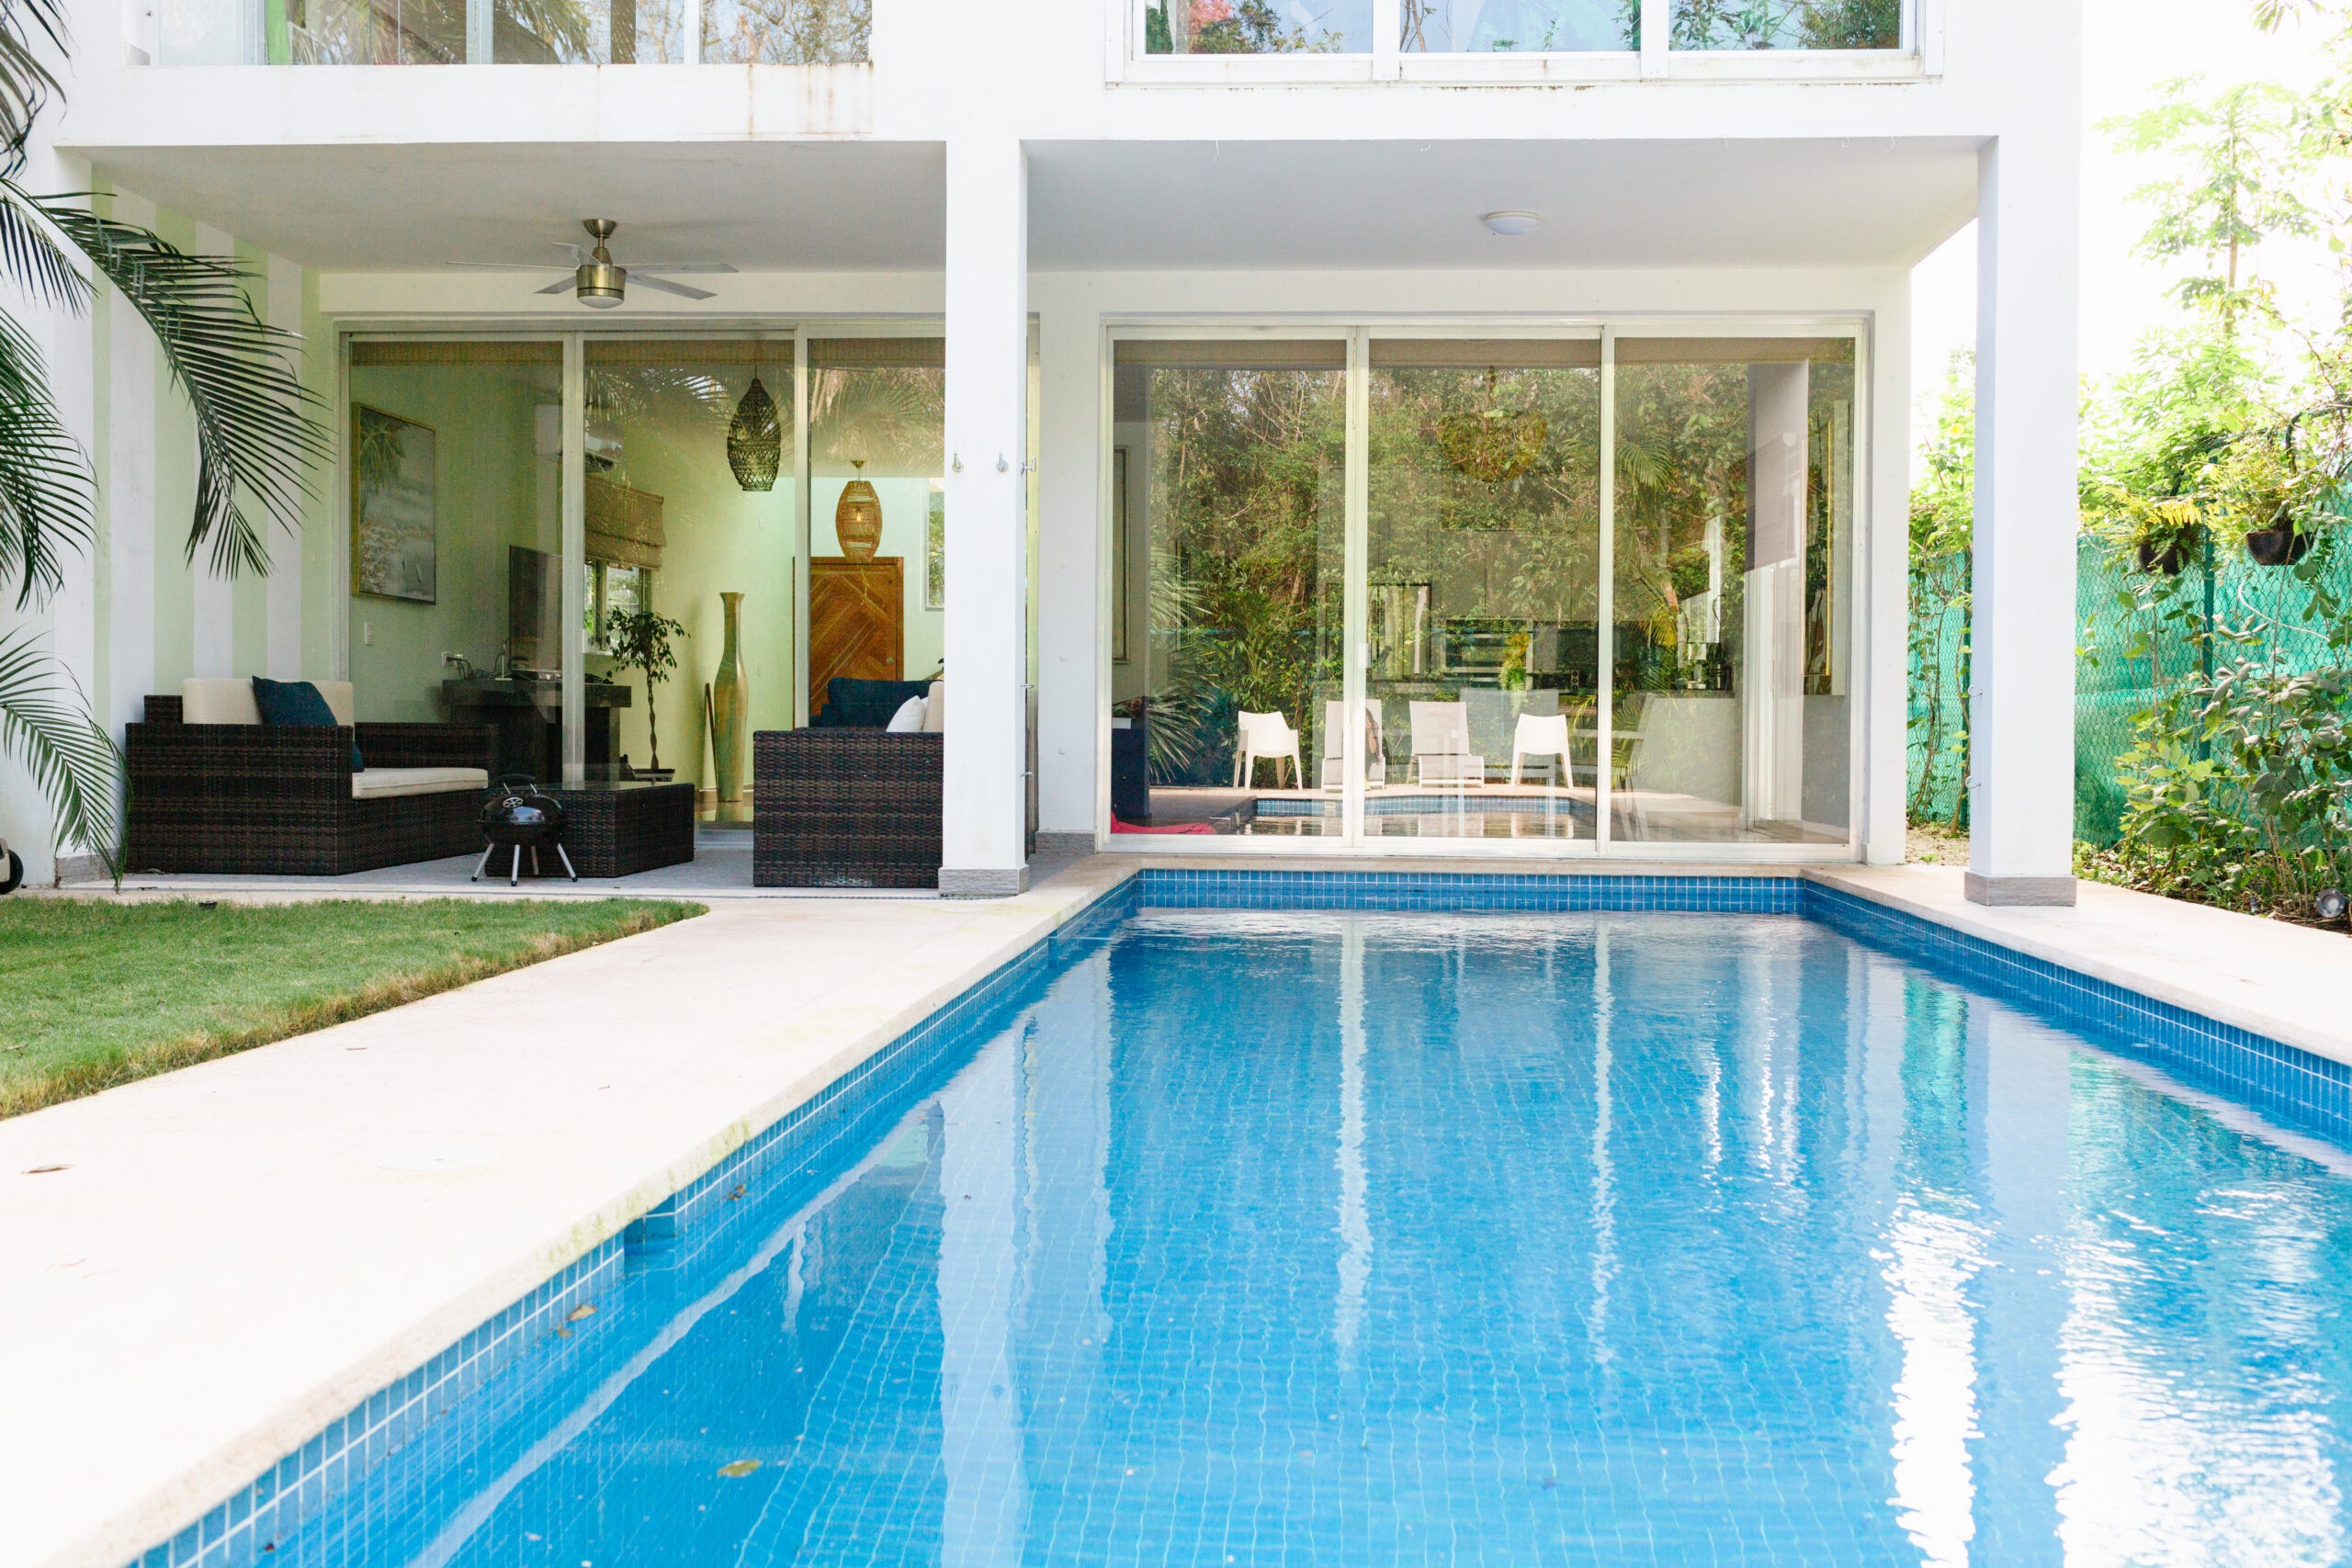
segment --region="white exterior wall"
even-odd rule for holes
[[[1921,7],[1917,60],[1799,65],[1887,80],[1791,79],[1786,58],[1651,61],[1656,68],[1766,79],[1470,86],[1396,81],[1247,82],[1296,72],[1560,73],[1561,61],[1152,61],[1126,70],[1100,6],[1023,4],[951,28],[930,5],[876,0],[870,67],[135,67],[107,47],[120,13],[90,0],[76,8],[84,51],[62,141],[118,186],[160,197],[169,237],[263,250],[271,321],[304,322],[322,351],[331,328],[797,324],[812,333],[829,318],[947,321],[952,476],[951,577],[991,589],[949,594],[948,639],[961,729],[951,744],[947,866],[982,892],[1018,885],[1020,814],[1021,320],[1037,321],[1041,371],[1036,649],[1042,831],[1094,835],[1106,829],[1105,327],[1150,321],[1582,321],[1823,319],[1860,324],[1869,356],[1854,684],[1863,724],[1853,784],[1862,854],[1879,862],[1902,856],[1909,265],[1987,201],[1984,475],[1980,601],[2024,604],[2007,623],[1988,607],[1979,669],[2048,660],[2055,496],[2072,493],[2072,443],[2045,439],[2072,360],[2032,350],[2071,338],[2076,8],[2006,0]],[[329,675],[344,666],[343,519],[336,479],[325,475],[296,570],[244,591],[208,583],[181,565],[187,452],[138,323],[101,312],[88,355],[107,506],[102,561],[85,590],[93,689],[115,723],[182,674],[223,664]],[[695,175],[780,194],[708,212],[740,273],[704,305],[633,290],[626,310],[594,316],[492,276],[436,265],[555,231],[548,213],[517,211],[503,231],[481,215],[503,165],[527,166],[557,211],[654,212]],[[1996,676],[1980,701],[1978,873],[2018,891],[2063,892],[2072,703]],[[1454,145],[1501,190],[1550,179],[1549,223],[1514,252],[1474,229],[1485,188],[1414,186],[1415,161]],[[1186,181],[1197,148],[1274,173],[1228,213]],[[1222,220],[1245,257],[1160,265],[1151,248],[1193,220]],[[1847,234],[1802,205],[1817,185],[1860,215],[1900,209],[1899,220]],[[1794,193],[1717,220],[1723,202],[1761,175]],[[2005,148],[2034,149],[2035,178],[1978,181]],[[825,243],[863,240],[883,260],[826,262]],[[364,224],[385,209],[402,215],[392,241]],[[1232,85],[1141,81],[1183,74],[1234,77]]]

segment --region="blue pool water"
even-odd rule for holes
[[[238,1556],[291,1565],[490,1565],[1668,1563],[2332,1563],[2352,1560],[2342,1485],[2352,1462],[2352,1157],[2311,1125],[2203,1093],[2110,1046],[1792,914],[1144,911],[1071,946],[1000,1002],[976,1041],[908,1055],[828,1108],[830,1132],[731,1176],[576,1269],[535,1308],[458,1348],[483,1371],[465,1396],[414,1417],[389,1455],[334,1477]]]

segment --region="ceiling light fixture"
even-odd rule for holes
[[[575,272],[574,289],[577,301],[591,308],[610,309],[623,304],[628,271],[613,262],[606,244],[616,228],[616,221],[608,219],[584,220],[582,226],[595,242],[588,256],[582,259]]]
[[[1508,238],[1523,236],[1537,228],[1542,220],[1539,214],[1528,210],[1506,209],[1485,213],[1481,221],[1496,235]]]

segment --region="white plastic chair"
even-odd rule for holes
[[[1324,749],[1321,771],[1321,787],[1328,790],[1343,788],[1344,759],[1345,703],[1332,698],[1324,703]],[[1368,696],[1363,699],[1364,728],[1363,739],[1365,783],[1375,787],[1385,784],[1385,775],[1380,698]]]
[[[1260,760],[1290,761],[1295,788],[1303,784],[1304,773],[1298,735],[1282,713],[1239,712],[1234,785],[1238,789],[1253,781],[1255,765]],[[1276,788],[1281,786],[1281,771],[1277,767]]]
[[[1511,776],[1512,784],[1521,784],[1524,762],[1531,757],[1555,759],[1555,781],[1563,785],[1570,782],[1568,718],[1566,715],[1522,713],[1518,717],[1514,735]]]
[[[1410,702],[1411,747],[1417,784],[1484,784],[1485,758],[1471,751],[1466,707],[1462,702]]]

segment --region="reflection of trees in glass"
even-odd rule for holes
[[[789,64],[856,63],[867,61],[871,23],[871,0],[710,0],[704,11],[702,59],[707,62]]]
[[[1280,711],[1303,726],[1317,690],[1340,680],[1338,644],[1342,615],[1340,496],[1344,433],[1343,378],[1337,373],[1281,370],[1161,368],[1151,372],[1149,509],[1154,606],[1150,671],[1154,728],[1187,711],[1199,715],[1196,750],[1209,758],[1229,751],[1235,710]],[[1182,629],[1163,629],[1163,615],[1183,617]]]
[[[1373,570],[1382,581],[1433,584],[1432,609],[1456,634],[1480,628],[1502,637],[1506,660],[1524,678],[1534,627],[1594,623],[1598,615],[1598,371],[1555,367],[1515,369],[1402,368],[1374,371],[1370,412],[1370,521]],[[1474,420],[1512,433],[1512,460],[1492,481],[1464,470],[1464,444],[1456,434]]]
[[[1338,32],[1317,26],[1323,17],[1285,28],[1280,15],[1267,0],[1161,0],[1146,12],[1146,52],[1149,54],[1257,54],[1341,51],[1345,41]]]
[[[1675,0],[1670,47],[1686,50],[1758,50],[1779,49],[1856,50],[1900,48],[1902,0]]]
[[[1445,0],[1400,0],[1400,48],[1407,52],[1573,52],[1639,49],[1639,0],[1486,0],[1476,11],[1465,36],[1455,35],[1452,6]]]
[[[448,64],[464,62],[468,53],[465,0],[287,0],[286,59],[300,64]],[[578,0],[496,0],[492,18],[492,56],[497,62],[529,63],[582,62],[598,61],[601,16],[594,16]]]
[[[930,478],[942,475],[944,407],[943,369],[922,367],[851,367],[811,369],[809,411],[812,465],[846,473],[853,462],[863,461],[867,477],[888,474]]]
[[[610,477],[626,485],[631,452],[653,443],[673,453],[673,463],[689,469],[724,459],[725,434],[737,400],[748,383],[753,367],[738,367],[734,387],[708,369],[680,366],[631,366],[626,369],[592,367],[587,373],[586,400],[590,421],[612,420],[621,430],[621,455]]]

